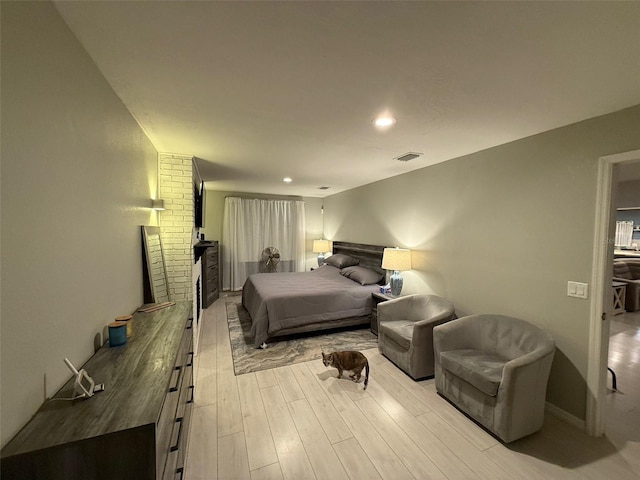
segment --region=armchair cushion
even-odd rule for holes
[[[460,349],[441,353],[441,362],[443,368],[450,371],[455,375],[461,378],[486,394],[495,397],[497,394],[506,361],[502,359],[498,356],[471,349]]]
[[[385,334],[406,350],[410,349],[414,328],[415,322],[399,320],[397,321],[390,321],[384,322]]]

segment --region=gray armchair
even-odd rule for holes
[[[523,320],[500,315],[474,315],[461,318],[440,326],[434,329],[435,376],[436,390],[460,409],[507,443],[540,430],[543,426],[547,382],[555,350],[555,341],[549,334],[536,326]]]
[[[455,318],[454,305],[446,299],[433,295],[408,295],[378,304],[379,334],[378,342],[382,353],[414,379],[421,378],[434,375],[433,337],[432,332],[434,327]]]

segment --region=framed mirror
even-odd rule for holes
[[[157,303],[170,301],[167,272],[160,231],[160,227],[142,226],[143,252],[144,257],[143,262],[145,273],[145,303]]]

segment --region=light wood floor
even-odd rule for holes
[[[185,474],[186,480],[247,479],[392,479],[547,479],[551,478],[640,479],[640,427],[638,365],[640,349],[629,351],[624,345],[630,336],[640,343],[639,321],[619,322],[612,334],[612,353],[615,357],[610,364],[617,372],[619,392],[608,395],[611,413],[606,437],[595,439],[551,416],[547,417],[542,431],[505,447],[436,394],[433,380],[415,382],[399,370],[375,349],[365,351],[372,366],[368,390],[346,379],[335,379],[336,371],[323,366],[320,360],[235,377],[233,370],[223,296],[206,310],[203,318],[199,353],[195,361],[196,385],[195,405],[191,426]],[[635,366],[635,379],[627,378]]]

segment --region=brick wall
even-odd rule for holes
[[[190,300],[192,296],[192,279],[193,257],[192,237],[194,226],[192,160],[191,156],[160,153],[158,162],[159,174],[159,197],[164,199],[166,210],[159,212],[159,225],[161,229],[169,282],[170,295],[172,300]]]

